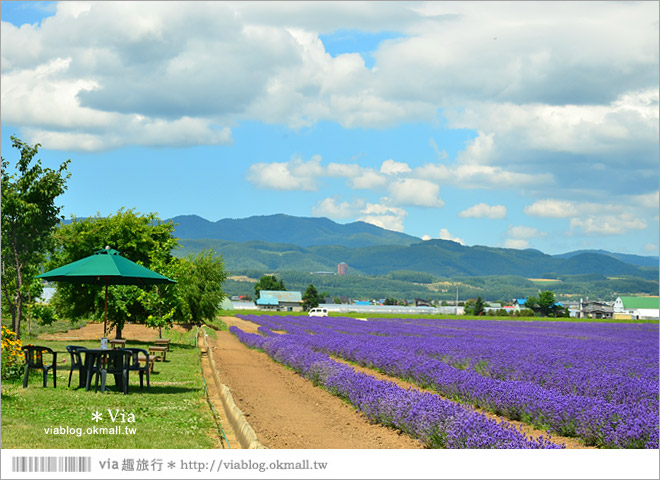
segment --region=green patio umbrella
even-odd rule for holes
[[[48,281],[60,281],[83,284],[100,284],[105,286],[104,337],[106,333],[107,315],[108,285],[149,285],[175,283],[175,281],[168,278],[121,256],[117,250],[107,248],[97,251],[93,255],[36,276]]]

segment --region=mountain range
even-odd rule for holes
[[[180,237],[181,255],[210,248],[221,254],[229,271],[261,270],[265,272],[284,271],[336,271],[338,262],[347,262],[352,273],[382,275],[395,271],[416,271],[444,277],[492,275],[517,275],[525,277],[551,277],[559,275],[597,274],[607,276],[626,276],[654,280],[658,278],[658,258],[608,252],[601,250],[583,250],[553,256],[533,249],[522,250],[480,246],[464,246],[448,240],[422,240],[416,237],[388,230],[363,222],[339,224],[326,218],[306,218],[279,214],[267,216],[256,216],[243,219],[227,219],[211,222],[195,215],[178,216],[171,219],[175,224],[175,236]]]

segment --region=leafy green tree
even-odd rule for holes
[[[303,301],[303,310],[307,311],[318,306],[321,302],[322,298],[312,283],[307,288],[302,297]]]
[[[21,323],[24,316],[24,307],[41,292],[35,292],[34,276],[40,273],[39,268],[52,244],[52,231],[59,222],[61,207],[55,205],[55,199],[66,191],[66,182],[71,175],[67,170],[70,160],[63,162],[57,170],[43,167],[39,158],[35,160],[40,144],[31,146],[11,135],[12,145],[20,151],[20,158],[16,164],[15,173],[9,171],[9,162],[2,158],[1,209],[1,239],[2,297],[8,306],[12,317],[12,329],[20,339]]]
[[[146,215],[137,214],[132,210],[121,209],[116,214],[105,217],[97,216],[81,220],[73,218],[72,223],[60,226],[55,233],[56,247],[47,268],[52,269],[86,257],[107,245],[119,251],[122,256],[162,274],[170,273],[170,269],[176,271],[177,260],[170,252],[179,245],[173,236],[174,226],[171,222],[164,223],[153,213]],[[143,295],[143,288],[150,289],[155,287],[146,287],[110,285],[108,299],[108,316],[110,327],[116,326],[117,337],[121,339],[121,331],[126,321],[145,322],[150,315],[158,315],[159,306],[154,300]],[[89,284],[75,284],[60,282],[57,286],[57,291],[52,301],[61,317],[74,319],[84,317],[90,317],[99,320],[103,318],[105,301],[104,290],[98,286]],[[176,309],[171,318],[182,317],[181,306],[176,289],[161,286],[158,293],[167,297],[160,306],[161,312]]]
[[[475,302],[474,309],[474,315],[476,315],[480,316],[484,314],[485,310],[485,305],[481,297],[482,296],[478,296]]]
[[[263,275],[259,280],[254,286],[255,296],[258,299],[260,295],[260,291],[263,290],[286,291],[284,283],[282,279],[278,279],[273,275]]]
[[[225,296],[222,286],[227,277],[222,258],[214,255],[213,250],[204,250],[196,255],[188,257],[182,261],[182,267],[178,279],[178,290],[184,304],[184,311],[189,317],[193,324],[200,325],[206,320],[213,320],[220,309],[221,303]]]
[[[542,316],[549,316],[555,312],[556,306],[556,301],[554,293],[546,290],[539,293],[538,304]]]
[[[476,300],[471,300],[473,299],[468,300],[465,304],[464,309],[465,314],[470,315],[475,315],[480,316],[484,314],[485,310],[485,305],[481,297],[479,295]]]

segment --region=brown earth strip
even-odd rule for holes
[[[350,366],[355,370],[372,376],[380,380],[384,380],[392,382],[405,389],[411,388],[420,391],[432,393],[448,401],[453,401],[444,397],[433,390],[423,389],[413,383],[407,382],[398,378],[384,374],[373,369],[359,366],[337,357],[331,357],[336,361],[343,363]],[[522,422],[508,419],[480,409],[475,408],[475,410],[498,422],[507,422],[515,426],[521,430],[527,435],[536,438],[542,435],[548,436],[546,432],[535,428]],[[556,435],[552,435],[551,439],[554,443],[563,444],[569,449],[593,449],[596,447],[588,447],[579,439]],[[234,325],[249,333],[257,333],[258,324],[233,317],[223,317],[223,321],[229,325]]]
[[[264,353],[247,348],[232,334],[226,331],[217,332],[217,340],[210,339],[217,370],[222,383],[229,387],[236,402],[259,437],[259,441],[269,448],[280,449],[407,449],[422,448],[421,443],[402,433],[370,422],[349,405],[321,388],[316,387],[293,371],[274,361]],[[245,326],[244,321],[237,319],[225,319],[229,325]]]

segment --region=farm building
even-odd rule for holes
[[[302,294],[298,291],[278,291],[262,290],[260,293],[260,297],[256,302],[258,309],[263,310],[294,311],[302,311]]]
[[[580,299],[579,318],[609,319],[613,318],[613,307],[605,302],[585,300]]]
[[[659,297],[655,296],[652,297],[630,296],[617,297],[613,307],[614,318],[625,319],[657,319],[660,315]]]

